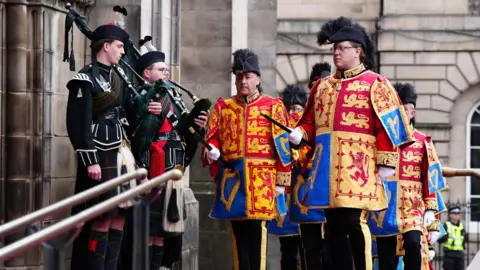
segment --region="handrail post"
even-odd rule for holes
[[[150,224],[149,220],[150,216],[150,208],[149,203],[145,196],[141,196],[134,199],[135,203],[133,207],[133,227],[134,231],[133,246],[133,256],[132,269],[143,269],[148,270],[150,269],[148,248],[149,228]]]
[[[83,227],[83,223],[74,229],[68,232],[50,240],[45,241],[41,244],[43,248],[44,265],[44,269],[49,270],[62,270],[66,269],[65,260],[65,251],[66,247],[71,245],[73,241],[77,238]],[[34,226],[30,226],[29,230],[31,234],[38,232],[38,229]]]

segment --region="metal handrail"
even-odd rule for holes
[[[177,169],[175,169],[165,173],[146,182],[107,200],[66,219],[52,225],[34,234],[28,236],[0,249],[0,263],[24,252],[29,249],[39,245],[43,242],[65,233],[73,228],[82,224],[116,207],[121,203],[143,194],[148,190],[150,190],[171,179],[176,181],[181,179],[183,175],[181,171]]]
[[[115,188],[127,181],[134,179],[139,179],[147,176],[148,174],[147,169],[142,168],[130,173],[127,173],[91,188],[42,209],[16,219],[0,226],[0,239],[5,237],[18,231],[22,228],[39,221],[42,221],[50,216],[54,216],[86,201]]]

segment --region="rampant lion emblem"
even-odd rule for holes
[[[363,152],[357,152],[354,154],[351,150],[349,154],[349,155],[352,159],[352,164],[346,168],[350,170],[354,168],[358,169],[357,170],[353,175],[350,175],[351,178],[357,182],[362,181],[362,183],[359,187],[363,187],[367,184],[369,176],[368,174],[369,164],[369,156],[367,155]]]

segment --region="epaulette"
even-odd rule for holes
[[[91,76],[88,74],[91,74],[92,66],[91,64],[85,66],[81,69],[80,69],[78,73],[72,77],[70,81],[85,81],[90,82],[93,86],[93,82]]]
[[[93,83],[90,78],[87,74],[79,73],[77,74],[76,75],[72,77],[71,81],[76,80],[85,81],[90,82],[93,86]]]
[[[378,79],[378,80],[383,82],[384,81],[388,79],[384,76],[382,75],[379,75],[377,79]]]
[[[231,98],[229,98],[226,100],[221,97],[219,97],[217,101],[217,103],[220,107],[224,107],[226,105],[226,101],[231,100],[233,99]]]

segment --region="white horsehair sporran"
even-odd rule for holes
[[[136,166],[134,157],[126,141],[123,141],[119,149],[117,156],[117,168],[119,177],[122,173],[128,173],[136,171]],[[117,193],[119,194],[126,191],[136,187],[137,185],[137,180],[135,178],[131,180],[123,183],[117,187]],[[132,199],[131,199],[120,204],[119,205],[120,208],[127,208],[132,207],[134,203]]]

